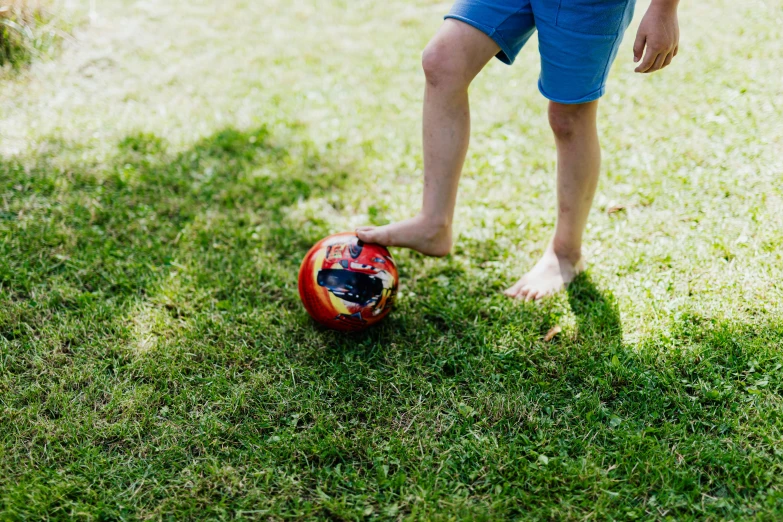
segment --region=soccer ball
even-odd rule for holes
[[[341,233],[326,237],[314,245],[306,255],[301,265],[298,278],[299,295],[308,313],[318,322],[332,329],[347,331],[358,331],[379,322],[390,312],[398,286],[398,270],[389,252],[384,246],[362,243],[354,233]]]

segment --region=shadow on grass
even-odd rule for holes
[[[679,316],[667,330],[632,345],[624,342],[618,304],[610,292],[601,290],[586,273],[571,284],[566,296],[577,323],[576,332],[544,342],[541,334],[558,319],[544,308],[518,307],[502,298],[486,302],[507,311],[481,315],[447,308],[446,292],[397,311],[400,316],[375,329],[349,336],[318,331],[319,349],[304,359],[334,391],[335,397],[351,397],[350,408],[336,407],[338,422],[388,434],[389,440],[411,440],[449,456],[431,461],[400,443],[392,453],[400,463],[400,472],[417,477],[418,484],[441,481],[468,486],[477,497],[499,484],[514,485],[514,499],[498,512],[509,517],[524,517],[537,510],[543,495],[566,500],[566,504],[587,502],[593,512],[608,514],[619,508],[630,517],[695,516],[699,513],[725,517],[782,508],[778,472],[783,470],[783,459],[772,440],[778,440],[783,373],[779,349],[783,341],[783,323],[746,324],[707,318],[695,313]],[[330,437],[328,447],[311,446],[307,459],[327,467],[372,461],[376,452]],[[475,294],[454,298],[469,310],[486,295]],[[436,477],[423,473],[415,465],[438,467]]]
[[[191,269],[191,286],[210,284],[215,300],[223,303],[250,285],[233,277],[209,277],[239,264],[258,250],[267,249],[291,270],[298,262],[291,261],[319,235],[325,223],[310,223],[307,231],[281,226],[288,205],[337,190],[350,178],[346,171],[326,162],[306,140],[293,144],[278,144],[263,127],[247,131],[228,128],[198,142],[187,150],[169,155],[167,143],[154,135],[140,134],[127,137],[118,144],[116,156],[106,161],[84,162],[78,148],[55,140],[41,146],[34,157],[0,161],[0,193],[4,194],[5,208],[0,216],[0,231],[8,238],[0,246],[0,287],[9,302],[24,303],[11,318],[0,322],[0,335],[10,339],[22,334],[17,327],[24,322],[41,322],[35,314],[89,308],[97,302],[111,300],[112,307],[150,296],[173,273]],[[97,316],[108,321],[109,315]]]
[[[589,344],[606,348],[621,348],[623,334],[618,305],[612,295],[599,289],[591,279],[589,273],[584,273],[579,275],[567,288],[568,301],[571,309],[577,319],[578,334],[585,339]]]
[[[363,333],[347,335],[315,328],[298,301],[295,284],[300,257],[328,230],[328,222],[289,222],[288,213],[300,202],[352,189],[352,174],[305,143],[279,143],[261,127],[247,132],[229,128],[172,155],[155,135],[134,135],[120,142],[116,156],[102,163],[68,160],[81,152],[53,142],[49,154],[0,163],[0,189],[6,206],[0,216],[0,331],[3,399],[0,503],[31,519],[78,509],[119,517],[125,504],[136,514],[152,517],[172,502],[180,512],[219,517],[261,507],[272,517],[361,519],[370,507],[427,517],[456,502],[465,518],[562,518],[651,516],[661,506],[674,516],[733,515],[758,503],[774,503],[781,469],[779,447],[782,325],[738,324],[691,315],[677,317],[669,331],[632,346],[625,344],[617,301],[584,274],[568,288],[567,301],[576,318],[576,330],[544,343],[543,334],[563,316],[560,309],[510,303],[479,271],[455,257],[437,261],[401,254],[404,294],[389,321]],[[699,508],[704,495],[724,499],[723,504]],[[140,487],[152,469],[160,486]]]

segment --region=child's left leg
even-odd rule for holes
[[[508,296],[530,300],[538,299],[560,290],[585,268],[581,252],[581,241],[597,184],[600,164],[600,151],[596,129],[597,101],[604,93],[607,75],[632,16],[635,0],[603,0],[596,2],[521,0],[457,0],[448,16],[474,27],[493,40],[499,49],[498,57],[509,65],[535,29],[539,32],[538,45],[542,60],[538,86],[542,94],[550,100],[549,117],[557,148],[557,186],[558,212],[555,232],[540,261],[515,284],[505,292]],[[417,219],[377,228],[358,229],[359,237],[365,241],[413,248],[427,255],[445,255],[449,250],[451,241],[434,241],[422,232],[426,227]],[[448,210],[435,213],[446,216],[449,225],[456,195],[456,183],[465,151],[461,148],[458,162],[445,162],[456,167],[447,171],[457,173],[439,179],[451,180],[445,185],[426,182],[427,174],[438,171],[435,167],[445,163],[436,155],[425,156],[425,202],[444,200],[448,205],[434,205]],[[458,89],[467,109],[467,83]],[[443,132],[448,127],[434,124],[429,127]],[[472,48],[451,45],[449,49]]]
[[[596,124],[598,100],[586,103],[569,105],[551,102],[549,106],[549,122],[554,134],[557,150],[557,190],[558,210],[555,233],[542,257],[534,267],[504,293],[510,297],[531,300],[539,299],[560,290],[585,268],[581,250],[582,238],[598,180],[600,165],[600,150]]]

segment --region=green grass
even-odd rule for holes
[[[62,41],[84,14],[67,0],[2,0],[0,4],[0,73],[18,72],[20,68],[29,65],[33,60],[52,57]],[[9,74],[2,74],[1,78]]]
[[[783,109],[777,65],[783,56],[776,20],[783,12],[779,1],[745,7],[726,1],[683,5],[681,55],[664,74],[633,76],[629,32],[601,108],[604,173],[587,237],[591,269],[563,294],[541,305],[510,303],[499,292],[533,262],[553,229],[554,156],[542,99],[535,90],[537,55],[531,46],[512,69],[493,62],[473,86],[474,134],[461,192],[455,253],[439,260],[395,250],[403,281],[396,310],[384,324],[363,334],[342,335],[315,327],[297,300],[297,266],[311,244],[328,233],[405,217],[416,211],[420,192],[420,52],[448,5],[423,2],[280,2],[246,3],[98,3],[98,17],[55,62],[34,66],[0,87],[0,519],[157,519],[504,520],[779,520],[783,515],[783,187]],[[542,338],[556,324],[563,329],[550,343]]]

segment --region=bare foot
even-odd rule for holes
[[[418,214],[412,218],[380,227],[360,227],[356,229],[358,237],[364,242],[380,244],[386,246],[395,246],[413,249],[425,255],[439,257],[445,256],[450,252],[452,244],[451,229],[450,224],[441,224]]]
[[[542,257],[535,266],[512,286],[503,292],[511,298],[522,299],[528,301],[537,300],[555,293],[561,290],[585,269],[585,264],[580,254],[573,256],[560,256],[556,254],[552,245],[550,244]]]

